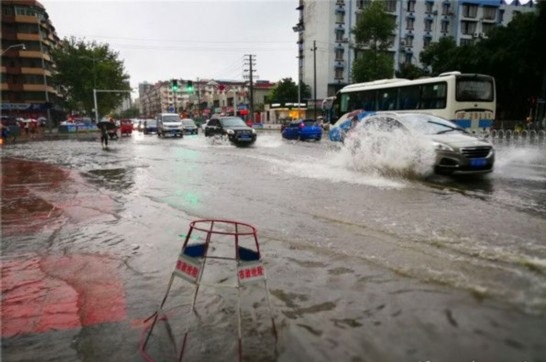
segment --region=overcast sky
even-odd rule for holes
[[[242,1],[226,0],[160,0],[156,1],[102,0],[87,1],[79,0],[39,0],[44,6],[60,39],[72,36],[82,39],[109,44],[111,49],[119,53],[119,59],[123,61],[133,89],[145,81],[152,83],[173,78],[192,79],[242,80],[248,53],[255,56],[255,74],[259,80],[278,81],[289,76],[297,82],[297,34],[291,29],[298,21],[298,0],[246,0]]]

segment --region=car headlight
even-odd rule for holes
[[[433,144],[436,150],[449,151],[454,151],[453,148],[443,143],[435,142],[433,142]]]
[[[232,135],[234,134],[234,130],[230,129],[227,129],[226,132],[227,134]]]
[[[252,128],[251,131],[253,134],[256,134],[256,130]]]

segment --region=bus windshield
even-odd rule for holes
[[[456,84],[456,100],[463,102],[492,101],[494,96],[493,86],[493,82],[489,79],[477,78],[473,78],[458,77]]]

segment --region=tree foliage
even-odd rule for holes
[[[104,90],[130,90],[129,77],[125,72],[123,61],[118,60],[118,53],[111,50],[108,44],[99,44],[95,42],[88,42],[73,37],[63,39],[59,47],[51,53],[56,66],[56,72],[53,79],[64,98],[65,106],[69,111],[94,115],[93,109],[94,105],[93,89]],[[127,97],[127,92],[113,93],[97,92],[97,100],[99,116],[108,114],[122,103],[123,99]]]
[[[356,48],[361,50],[356,52],[356,59],[353,65],[352,73],[353,81],[358,82],[372,81],[377,79],[390,78],[393,76],[394,61],[393,56],[388,50],[392,45],[393,34],[396,27],[395,19],[385,11],[384,4],[380,1],[372,1],[370,5],[364,9],[355,27],[352,31],[355,36]]]
[[[467,73],[478,73],[492,75],[496,81],[499,118],[514,119],[523,119],[529,113],[530,99],[539,95],[544,96],[546,84],[546,64],[545,59],[546,28],[544,24],[546,16],[546,2],[541,2],[539,6],[539,13],[530,12],[518,15],[507,25],[494,28],[487,34],[487,38],[481,39],[472,44],[461,46],[457,46],[453,38],[442,38],[436,43],[429,45],[420,55],[421,64],[434,76],[443,72],[456,70]]]
[[[268,101],[272,103],[298,102],[298,87],[296,83],[290,78],[284,78],[277,83],[275,87],[270,90],[268,96]],[[300,96],[300,100],[309,99],[311,98],[311,94],[310,87],[303,82],[301,82]]]
[[[392,78],[393,74],[394,61],[392,56],[390,53],[367,51],[363,51],[359,57],[353,64],[353,82],[365,82],[382,79]]]

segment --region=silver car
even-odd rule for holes
[[[439,117],[428,114],[418,113],[381,112],[367,117],[361,126],[365,130],[379,130],[383,132],[401,132],[407,137],[421,138],[431,143],[435,150],[434,172],[440,174],[477,174],[488,173],[493,170],[495,158],[495,150],[491,143],[474,135],[470,134],[464,129],[452,122]]]

